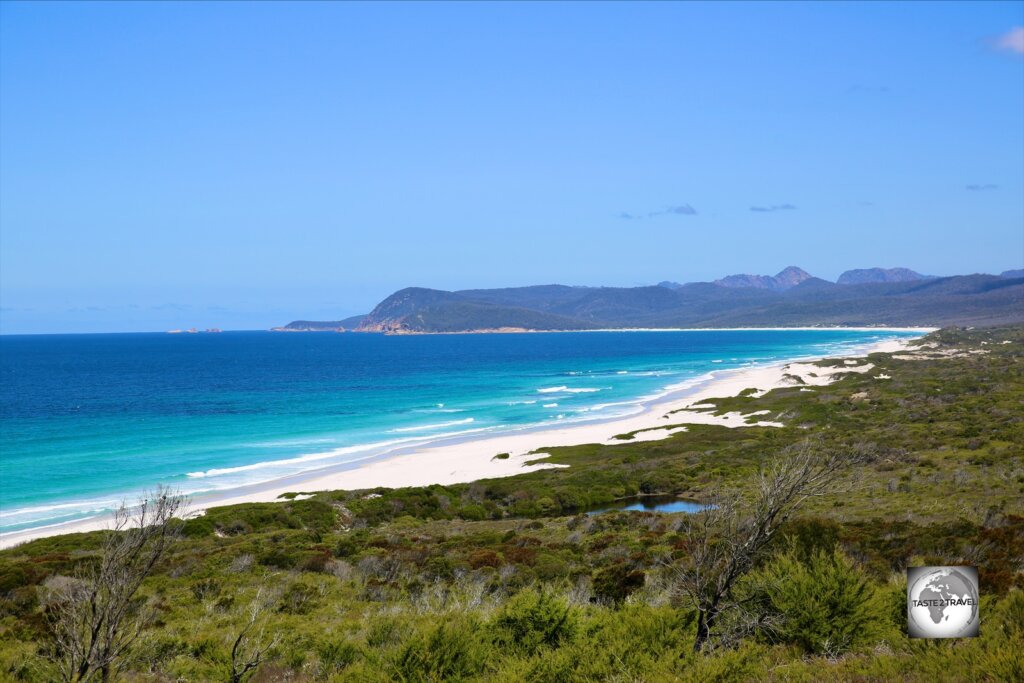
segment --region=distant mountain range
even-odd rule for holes
[[[807,280],[814,279],[812,275],[797,266],[789,266],[774,276],[742,274],[731,275],[714,281],[713,284],[734,288],[749,287],[779,291],[785,291]],[[877,268],[848,270],[841,274],[836,283],[843,285],[885,282],[906,282],[920,280],[931,279],[935,276],[926,276],[906,268],[897,268],[885,269]],[[659,286],[678,289],[685,285],[664,280]]]
[[[666,281],[654,286],[626,288],[547,285],[511,288],[447,291],[413,287],[400,290],[383,300],[369,314],[336,321],[296,321],[276,330],[291,331],[353,330],[367,332],[409,333],[536,330],[540,331],[633,328],[754,327],[777,326],[910,326],[983,325],[1024,322],[1024,271],[1007,271],[998,276],[981,274],[949,277],[925,276],[905,268],[848,270],[834,283],[816,277],[792,265],[774,276],[734,274],[715,281],[682,284]]]

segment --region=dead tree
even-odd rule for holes
[[[275,635],[268,640],[265,633],[265,624],[261,622],[263,614],[268,610],[271,600],[267,597],[263,587],[259,587],[256,595],[246,610],[246,621],[233,643],[230,655],[230,683],[242,683],[262,662],[265,656],[277,644],[279,637]]]
[[[848,468],[866,458],[863,450],[858,448],[842,451],[825,449],[817,442],[807,441],[781,453],[763,466],[755,482],[753,493],[745,496],[739,492],[724,492],[713,495],[706,509],[689,520],[683,531],[686,541],[685,555],[671,566],[676,589],[693,605],[697,614],[697,629],[693,649],[697,653],[708,645],[723,614],[744,606],[733,599],[733,590],[738,580],[749,572],[786,519],[810,498],[837,491],[837,482]]]
[[[185,501],[183,497],[159,487],[152,496],[144,496],[137,506],[130,508],[123,503],[114,514],[113,527],[104,538],[97,561],[74,577],[52,582],[47,611],[47,621],[53,641],[49,656],[56,665],[61,679],[68,682],[109,681],[116,663],[127,653],[147,622],[150,615],[136,601],[136,594],[142,583],[165,553],[180,529],[181,520],[176,518]]]

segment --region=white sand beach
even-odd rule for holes
[[[636,413],[623,417],[457,440],[452,439],[400,448],[363,464],[331,467],[286,478],[231,490],[192,495],[188,514],[201,515],[207,508],[241,503],[277,501],[283,493],[402,487],[462,483],[481,479],[511,476],[538,469],[561,466],[543,462],[547,454],[540,449],[591,443],[626,443],[615,436],[639,431],[633,439],[643,441],[666,438],[692,424],[714,424],[734,428],[749,426],[783,427],[763,411],[714,415],[706,403],[707,399],[736,396],[751,388],[755,397],[775,388],[798,385],[808,390],[831,383],[842,373],[867,373],[877,368],[862,357],[873,352],[904,353],[910,339],[884,341],[866,348],[837,367],[819,367],[810,359],[715,372],[705,378],[667,391],[662,395],[638,406]],[[65,523],[0,534],[0,549],[45,536],[106,529],[111,517],[106,514]],[[497,454],[508,454],[508,458],[494,459]],[[880,373],[878,379],[889,378]]]

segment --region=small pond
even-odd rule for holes
[[[671,513],[694,513],[702,510],[706,507],[699,502],[678,498],[674,496],[654,495],[652,496],[639,496],[624,499],[585,510],[586,514],[591,515],[615,511],[641,511]]]

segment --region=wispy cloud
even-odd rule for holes
[[[638,220],[656,217],[666,215],[693,216],[698,214],[697,210],[690,204],[681,204],[666,207],[662,210],[649,212],[645,214],[637,214],[626,212],[621,212],[615,215],[619,218],[626,220]]]
[[[755,212],[766,212],[787,211],[796,210],[797,206],[787,203],[786,204],[763,206],[751,206],[749,210]]]
[[[1021,55],[1024,55],[1024,27],[1019,26],[1011,28],[1008,32],[993,39],[993,45],[998,50]]]
[[[970,184],[966,185],[966,189],[970,191],[983,191],[996,190],[999,186],[995,184]]]

